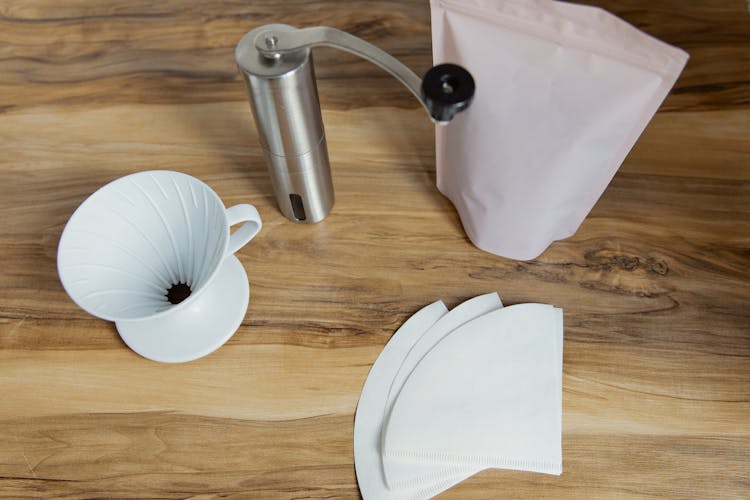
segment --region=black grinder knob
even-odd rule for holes
[[[474,79],[468,71],[462,67],[454,64],[440,64],[429,69],[423,78],[421,87],[422,99],[432,118],[439,122],[449,122],[455,114],[468,108],[474,95],[475,89]]]

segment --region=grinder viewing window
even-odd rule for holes
[[[422,79],[389,54],[367,42],[345,32],[330,27],[318,27],[299,29],[284,24],[270,24],[251,30],[240,41],[235,51],[236,60],[247,85],[250,102],[259,136],[267,161],[278,205],[282,213],[290,220],[313,224],[325,218],[333,206],[334,196],[327,148],[310,48],[316,46],[335,47],[362,57],[392,74],[418,98],[435,122],[443,124],[451,120],[456,113],[468,107],[474,94],[474,82],[470,72],[455,64],[441,64],[430,69]]]

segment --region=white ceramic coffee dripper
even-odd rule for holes
[[[234,254],[260,231],[262,225],[258,212],[252,205],[242,204],[226,208],[216,193],[202,181],[185,174],[169,171],[146,171],[123,177],[102,187],[81,204],[71,217],[62,234],[58,250],[58,272],[66,292],[80,307],[94,316],[114,322],[123,341],[136,352],[152,360],[164,362],[184,362],[207,355],[227,341],[240,325],[248,306],[249,286],[245,270]],[[230,225],[244,224],[230,235]]]

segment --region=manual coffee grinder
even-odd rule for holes
[[[455,114],[467,108],[474,94],[475,85],[471,74],[460,66],[449,64],[434,66],[421,79],[400,61],[373,45],[344,31],[328,27],[295,28],[285,24],[270,24],[253,29],[240,40],[235,52],[236,61],[246,83],[250,102],[260,140],[263,147],[278,205],[282,213],[290,220],[303,223],[315,223],[325,218],[333,206],[334,196],[329,160],[314,71],[311,48],[317,46],[333,47],[358,55],[387,71],[408,88],[425,107],[433,121],[441,125],[449,122]]]

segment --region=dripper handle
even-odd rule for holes
[[[229,227],[243,222],[242,226],[230,235],[226,253],[227,256],[233,254],[249,242],[258,234],[262,227],[262,222],[259,214],[257,210],[254,206],[247,204],[238,204],[226,209],[226,216]]]

